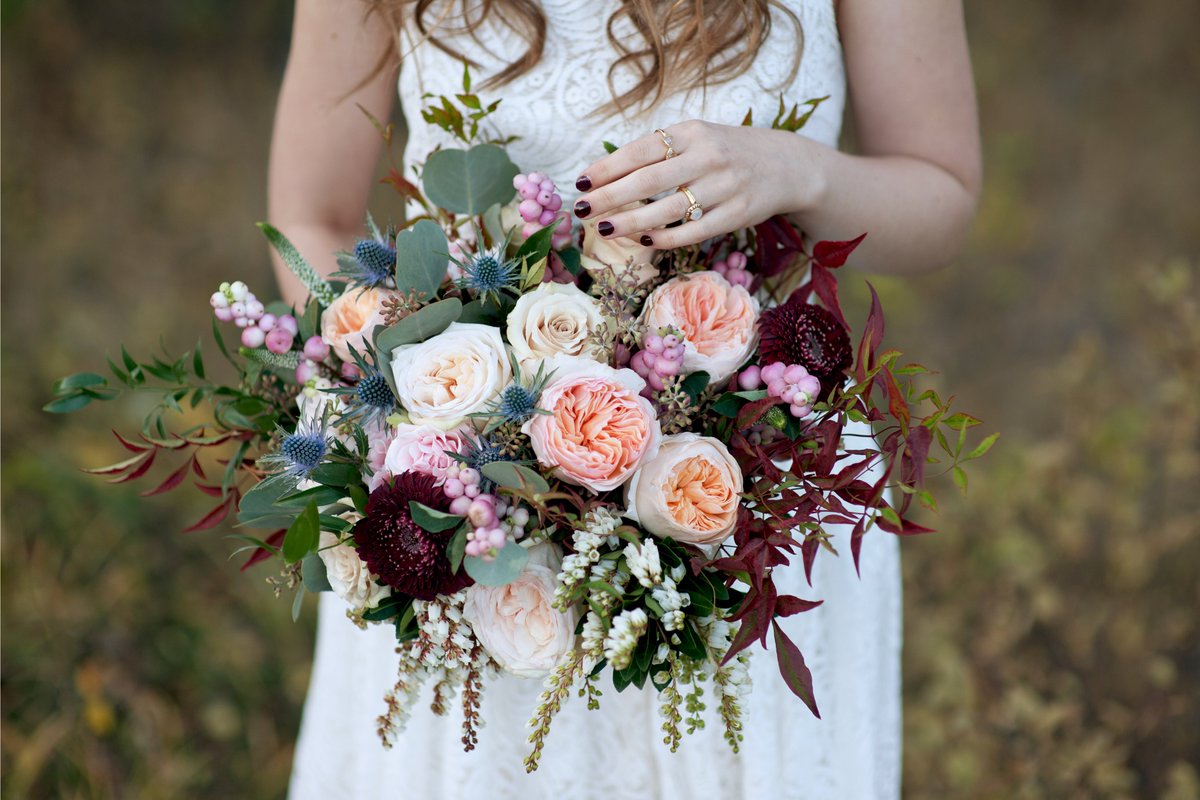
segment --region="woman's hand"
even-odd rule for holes
[[[823,161],[818,151],[826,147],[795,133],[771,129],[722,125],[693,119],[666,127],[675,156],[667,159],[667,146],[661,133],[652,132],[624,146],[589,166],[577,180],[577,188],[585,193],[574,206],[577,217],[596,221],[596,231],[605,238],[626,237],[661,250],[697,243],[731,231],[751,227],[775,215],[800,212],[816,202],[824,187],[819,169],[813,169]],[[691,203],[679,186],[686,186],[702,209],[701,217],[680,223]],[[624,206],[661,195],[660,200],[622,211]]]

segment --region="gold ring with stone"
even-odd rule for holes
[[[679,154],[674,150],[672,137],[663,129],[658,128],[654,131],[659,134],[666,149],[664,160],[672,158]]]
[[[703,208],[688,187],[682,185],[678,187],[678,191],[682,192],[687,198],[689,205],[682,219],[683,222],[696,221],[702,217],[704,212]]]

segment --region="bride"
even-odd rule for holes
[[[956,255],[973,215],[981,181],[974,92],[959,0],[406,0],[297,0],[291,51],[278,107],[270,163],[270,219],[326,273],[337,268],[331,253],[351,245],[361,225],[382,142],[357,105],[386,120],[398,93],[390,58],[399,55],[399,96],[408,124],[407,158],[420,158],[447,139],[418,116],[424,93],[452,95],[461,86],[462,60],[470,60],[477,91],[504,100],[491,119],[497,132],[518,137],[509,148],[513,159],[577,189],[566,201],[605,236],[632,238],[654,248],[676,248],[788,213],[813,240],[870,236],[854,253],[851,266],[868,272],[912,273],[946,264]],[[815,719],[781,682],[772,656],[754,657],[745,738],[738,756],[729,752],[717,723],[686,738],[676,755],[663,746],[654,693],[605,691],[599,712],[570,701],[555,721],[538,772],[525,775],[526,726],[541,682],[505,675],[488,686],[483,712],[487,727],[475,752],[462,751],[460,720],[417,710],[395,749],[382,749],[374,725],[395,675],[394,636],[387,625],[360,632],[344,615],[344,603],[322,595],[315,660],[290,787],[291,798],[605,798],[896,798],[900,780],[900,586],[896,539],[876,531],[863,543],[861,579],[847,555],[818,559],[811,589],[798,566],[776,576],[782,590],[826,601],[820,609],[787,620],[789,633],[807,656],[823,718]],[[769,129],[781,96],[788,105],[826,96],[800,135]],[[856,154],[836,149],[846,101],[854,121]],[[305,290],[277,263],[284,298],[298,303]],[[704,214],[678,225],[691,203],[676,186],[687,185]],[[630,211],[625,204],[660,194],[663,199]],[[663,128],[677,157],[664,160],[664,139]],[[604,139],[622,146],[605,156]],[[756,126],[740,125],[749,110]]]

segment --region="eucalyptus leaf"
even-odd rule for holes
[[[303,599],[306,591],[302,585],[296,589],[291,611],[292,622],[297,622],[299,618],[303,602]]]
[[[550,492],[550,486],[542,476],[533,470],[522,465],[506,461],[496,461],[483,466],[481,470],[483,475],[501,487],[517,490],[527,487],[538,493]]]
[[[421,220],[396,235],[396,262],[395,275],[397,287],[402,291],[413,291],[420,297],[428,299],[435,297],[445,276],[449,259],[449,245],[443,229],[431,220]]]
[[[433,204],[455,213],[470,215],[481,214],[494,205],[507,203],[515,195],[512,180],[519,171],[518,167],[511,161],[503,148],[489,144],[479,144],[469,150],[443,149],[430,156],[425,165],[422,175],[424,193]]]
[[[439,511],[414,500],[409,500],[409,508],[413,521],[423,529],[430,532],[440,532],[454,528],[461,524],[464,518],[462,516]]]
[[[446,330],[451,324],[459,319],[463,306],[458,298],[448,298],[424,307],[402,319],[394,325],[381,331],[375,341],[379,364],[383,367],[389,363],[391,354],[396,347],[424,341]]]
[[[332,587],[328,579],[326,566],[323,560],[317,553],[313,552],[304,557],[302,563],[302,574],[304,587],[308,592],[317,593],[325,591],[331,591]]]
[[[502,586],[510,583],[518,577],[529,558],[528,550],[516,543],[509,543],[498,551],[495,559],[489,562],[478,557],[468,556],[464,558],[463,563],[467,573],[476,583],[486,586]]]

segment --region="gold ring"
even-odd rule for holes
[[[663,129],[658,128],[654,131],[659,134],[666,149],[664,160],[672,158],[679,154],[674,150],[672,137]]]
[[[688,187],[681,185],[677,189],[684,194],[689,202],[689,205],[682,219],[683,222],[696,221],[702,217],[704,212],[703,208]]]

